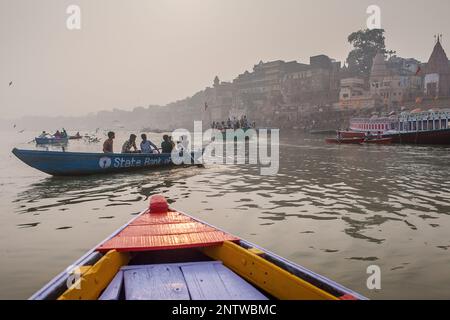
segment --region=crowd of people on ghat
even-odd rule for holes
[[[176,146],[176,145],[173,141],[171,136],[167,135],[163,135],[163,140],[160,147],[159,147],[149,140],[145,133],[141,135],[140,149],[138,148],[136,143],[137,137],[135,134],[131,134],[128,139],[123,143],[121,153],[137,153],[150,154],[171,153]],[[106,139],[103,145],[103,153],[114,153],[113,143],[115,138],[115,133],[111,131],[112,132],[108,132],[108,139]]]
[[[229,118],[225,121],[219,122],[220,121],[214,122],[212,123],[211,128],[214,129],[222,130],[231,129],[237,130],[238,129],[242,129],[255,128],[256,126],[256,122],[250,123],[245,115],[238,119],[234,116],[233,119]]]

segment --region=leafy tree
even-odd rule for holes
[[[372,67],[372,63],[374,58],[379,51],[385,54],[393,55],[396,52],[391,50],[386,50],[385,42],[384,29],[366,29],[364,30],[360,30],[349,35],[348,42],[353,46],[353,50],[348,54],[347,63],[350,71],[356,75],[364,77],[366,80],[370,75],[370,71]]]

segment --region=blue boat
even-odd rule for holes
[[[150,169],[154,168],[174,165],[171,158],[171,154],[144,154],[136,153],[124,154],[110,153],[112,154],[98,153],[64,152],[52,151],[22,150],[15,148],[11,152],[22,161],[28,165],[42,172],[55,176],[76,176],[106,173],[131,171],[141,169]],[[194,164],[194,160],[201,157],[201,152],[191,153],[192,164]]]
[[[63,138],[49,137],[36,137],[35,140],[36,144],[40,145],[51,144],[67,144],[69,139],[68,137]]]

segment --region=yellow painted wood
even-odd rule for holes
[[[228,267],[245,279],[276,298],[283,300],[338,300],[332,295],[292,274],[259,256],[251,251],[231,242],[227,241],[221,245],[212,247],[202,248],[202,251],[207,255],[216,260],[220,260]]]
[[[263,251],[257,248],[249,248],[248,251],[250,251],[250,252],[255,254],[259,256],[263,255],[264,253]]]
[[[84,273],[81,271],[81,278],[57,299],[59,300],[96,300],[112,280],[121,267],[127,264],[130,258],[128,253],[118,252],[115,250],[111,250],[106,254],[93,266]]]
[[[79,269],[79,273],[82,275],[86,274],[87,271],[91,268],[93,267],[90,265],[86,265],[88,266],[81,266],[77,269]]]

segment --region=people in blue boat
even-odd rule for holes
[[[163,142],[161,144],[162,153],[171,153],[174,147],[173,143],[168,135],[164,135],[163,138]]]
[[[39,137],[39,138],[43,138],[47,137],[47,135],[46,131],[43,131]]]
[[[113,132],[108,132],[108,139],[106,140],[105,141],[103,145],[103,152],[106,153],[113,153],[113,141],[115,137],[115,133]]]
[[[64,128],[62,129],[61,138],[67,138],[68,136],[68,135],[65,129]]]
[[[55,138],[61,138],[61,133],[58,129],[54,135]]]
[[[122,147],[122,153],[138,153],[140,152],[137,147],[136,144],[136,140],[137,136],[135,134],[131,134],[129,138],[129,140],[125,141],[125,142]]]
[[[147,135],[146,134],[143,134],[141,135],[142,141],[140,145],[141,151],[143,153],[149,154],[152,153],[160,153],[157,146],[154,143],[147,139]]]

